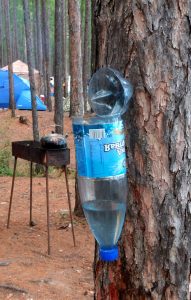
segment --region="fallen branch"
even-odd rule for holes
[[[3,285],[5,284],[0,284],[0,288],[9,290],[13,292],[16,292],[28,294],[29,293],[25,290],[21,288],[17,287],[7,284]]]

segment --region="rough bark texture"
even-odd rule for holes
[[[7,51],[8,67],[9,75],[8,73],[9,81],[9,105],[11,109],[11,113],[12,117],[15,117],[15,110],[14,91],[14,83],[13,74],[12,57],[11,38],[10,22],[9,7],[9,0],[4,1],[4,5],[5,19],[5,23],[6,41]]]
[[[61,10],[62,6],[62,0],[57,0],[55,4],[55,61],[54,65],[55,71],[54,90],[55,100],[55,111],[54,120],[56,125],[55,131],[58,133],[63,134],[63,96],[62,75],[62,63],[61,65],[62,57],[62,14]]]
[[[80,10],[79,1],[77,0],[69,0],[68,3],[69,22],[70,38],[70,63],[71,85],[71,114],[72,116],[76,116],[83,115],[83,94],[82,71],[82,62],[81,47],[80,22]]]
[[[47,8],[48,2],[45,0],[41,0],[42,4],[42,22],[43,48],[44,69],[45,85],[46,83],[45,94],[47,106],[49,111],[52,111],[52,106],[50,94],[50,55],[49,42],[50,44],[49,34],[48,17]]]
[[[168,1],[160,0],[148,1],[138,0],[104,1],[95,0],[94,11],[95,23],[94,32],[95,58],[96,68],[107,65],[121,70],[125,76],[129,77],[134,86],[134,98],[126,115],[129,179],[129,191],[127,216],[120,244],[121,257],[119,261],[113,264],[105,264],[96,260],[95,271],[96,299],[154,299],[158,300],[163,299],[189,299],[188,287],[189,283],[191,248],[191,170],[190,166],[191,152],[191,108],[190,35],[191,31],[189,1]]]
[[[38,118],[38,115],[36,107],[36,94],[35,87],[34,70],[32,67],[33,58],[34,56],[33,47],[31,30],[30,21],[30,15],[29,11],[28,0],[23,0],[24,19],[25,29],[26,38],[27,56],[27,60],[29,72],[30,87],[31,93],[32,105],[32,109],[33,129],[33,137],[35,141],[39,141]]]
[[[84,217],[84,213],[82,207],[80,198],[78,184],[77,178],[77,174],[76,172],[75,181],[75,201],[74,214],[79,217]]]
[[[83,116],[83,111],[84,106],[83,101],[83,93],[82,70],[82,64],[81,47],[80,22],[81,24],[80,15],[80,8],[78,0],[69,0],[68,3],[69,22],[70,40],[70,65],[71,85],[70,108],[70,112],[71,116]],[[74,211],[76,215],[81,214],[82,210],[81,205],[78,194],[79,194],[76,180],[75,191],[76,191],[75,206]]]
[[[87,92],[88,79],[90,78],[90,39],[89,41],[90,33],[91,15],[91,0],[86,0],[85,3],[86,4],[85,9],[85,24],[84,41],[83,68],[83,85],[84,103],[84,111],[87,112],[87,103],[88,99]]]

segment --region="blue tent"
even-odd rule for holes
[[[21,78],[14,74],[13,76],[14,80],[14,95],[16,107],[16,109],[29,110],[33,109],[32,108],[30,86],[29,82],[25,79]],[[0,70],[0,108],[8,108],[9,106],[9,86],[8,71],[4,71]],[[46,110],[46,106],[44,104],[38,96],[36,96],[37,110],[41,110],[45,111]]]

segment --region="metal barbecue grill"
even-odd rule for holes
[[[14,163],[14,168],[13,172],[11,192],[9,205],[7,225],[7,228],[9,228],[11,211],[13,196],[15,177],[17,162],[17,157],[25,160],[30,161],[30,216],[29,225],[33,227],[32,214],[32,169],[33,163],[37,163],[45,166],[46,182],[46,195],[47,217],[47,232],[48,250],[48,254],[50,254],[50,243],[49,208],[49,195],[48,174],[48,170],[49,166],[54,166],[60,168],[64,171],[65,177],[66,186],[68,202],[70,216],[72,233],[74,246],[75,246],[75,239],[73,222],[71,204],[69,189],[68,179],[67,174],[67,166],[70,162],[70,149],[66,148],[67,149],[48,149],[42,148],[40,142],[28,141],[18,141],[12,143],[12,154],[15,158]]]

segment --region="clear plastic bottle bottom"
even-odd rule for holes
[[[117,244],[122,228],[124,221],[126,209],[125,203],[117,201],[101,200],[96,200],[92,201],[84,202],[83,206],[84,212],[89,225],[94,236],[101,248],[111,248]]]
[[[93,234],[99,245],[100,249],[100,259],[107,261],[112,261],[118,259],[118,250],[117,243],[121,233],[124,222],[126,211],[127,187],[127,179],[126,174],[113,177],[104,178],[98,179],[83,177],[78,177],[78,183],[83,210],[88,223]]]

